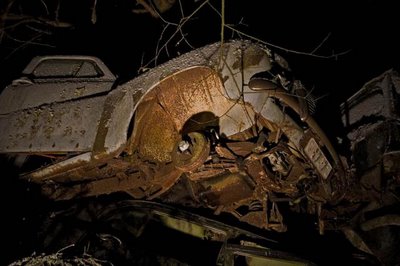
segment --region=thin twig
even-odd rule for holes
[[[156,14],[157,14],[158,18],[160,18],[164,23],[172,25],[177,26],[180,24],[172,22],[171,22],[165,19],[158,11],[159,10],[153,9]]]
[[[225,21],[225,0],[221,0],[221,34],[220,32],[221,38],[221,45],[223,44],[224,40]]]
[[[331,35],[331,33],[327,33],[329,34],[320,42],[318,46],[311,51],[311,54],[314,54],[321,46],[322,48],[322,46],[328,39]]]
[[[181,30],[184,25],[196,14],[202,9],[202,7],[206,5],[209,1],[210,0],[205,0],[189,15],[186,17],[181,18],[180,22],[179,23],[176,27],[176,29],[174,32],[158,50],[156,53],[155,57],[147,63],[144,67],[144,68],[148,67],[151,63],[156,62],[159,55],[160,55],[161,51],[166,50],[167,52],[167,48],[169,44],[177,34],[182,32]],[[167,24],[171,24],[172,25],[173,24],[169,23]]]
[[[47,15],[49,15],[49,11],[47,6],[45,2],[42,0],[40,0],[41,3],[44,7]]]
[[[15,24],[28,23],[33,22],[46,25],[53,27],[60,28],[68,28],[73,26],[71,23],[67,22],[61,22],[56,20],[52,20],[44,17],[36,17],[25,15],[8,14],[6,18],[6,20],[12,20],[19,21],[7,27],[3,27],[2,29],[9,28],[13,28]]]
[[[29,42],[29,44],[41,46],[53,48],[54,48],[56,47],[48,44],[36,42],[32,41],[32,39],[27,41],[25,40],[23,40],[17,39],[8,34],[6,34],[7,38],[13,41],[18,43],[22,43],[24,44],[28,42]]]
[[[55,21],[58,22],[59,20],[59,12],[61,4],[61,0],[58,0],[56,8],[54,12],[55,17]]]
[[[222,16],[221,12],[217,9],[209,2],[208,3],[209,7],[215,12],[219,15],[218,16],[222,17]]]
[[[35,36],[34,37],[27,41],[22,41],[22,44],[14,49],[14,50],[10,52],[12,53],[10,53],[3,59],[5,60],[9,58],[16,52],[26,46],[30,44],[38,44],[35,42],[34,41],[39,38],[44,34],[39,34]]]
[[[3,27],[4,28],[0,28],[0,32],[1,32],[11,29],[15,28],[22,24],[26,24],[29,23],[37,21],[36,20],[32,18],[27,18],[27,19],[19,21],[9,26]]]
[[[75,247],[75,244],[71,244],[62,248],[56,252],[56,255],[63,254],[61,253],[67,249],[74,247]]]
[[[91,20],[92,24],[96,24],[97,20],[97,13],[96,15],[97,10],[96,12],[97,6],[97,0],[94,0],[93,3],[92,9]]]
[[[291,53],[302,55],[305,55],[314,57],[327,59],[334,58],[348,53],[352,50],[351,49],[338,53],[331,53],[333,54],[327,56],[315,54],[315,53],[326,41],[330,36],[331,34],[330,32],[324,39],[311,53],[309,52],[303,52],[295,50],[285,48],[262,40],[258,38],[245,33],[242,31],[238,30],[229,24],[224,24],[225,27],[229,29],[233,32],[239,35],[239,37],[244,36],[250,39],[266,45],[286,52]],[[218,16],[223,17],[222,13],[218,10],[209,2],[208,4],[210,7]]]
[[[183,29],[181,27],[180,32],[182,36],[182,38],[185,42],[191,49],[195,49],[195,47],[191,44],[189,42],[186,37],[187,34],[183,34],[185,33],[181,30]]]
[[[167,29],[171,24],[167,23],[164,27],[157,42],[155,53],[157,55],[159,50],[159,46],[163,38],[164,34]],[[158,57],[154,58],[155,65],[157,65],[157,58]],[[148,65],[147,63],[144,67],[148,66]],[[167,53],[168,55],[168,51],[166,51]]]
[[[345,55],[351,51],[351,49],[338,53],[333,53],[330,55],[326,55],[328,56],[322,55],[312,54],[308,52],[303,52],[295,50],[285,48],[281,46],[275,45],[271,43],[267,42],[255,37],[238,30],[228,25],[225,25],[225,27],[231,30],[248,38],[258,42],[277,49],[290,53],[296,54],[309,56],[319,58],[328,59],[332,58],[336,58],[339,56]]]
[[[9,13],[13,4],[14,4],[15,0],[10,0],[8,4],[4,11],[4,12],[0,17],[0,29],[4,29],[5,28],[5,24]],[[4,30],[2,31],[0,31],[0,43],[1,43],[4,36]]]
[[[179,5],[182,18],[183,17],[185,17],[184,12],[183,6],[181,0],[178,0]]]
[[[146,72],[148,69],[143,66],[144,61],[144,57],[145,55],[146,54],[142,53],[141,60],[140,69],[139,67],[138,74],[140,74]]]
[[[47,31],[45,30],[39,29],[30,25],[28,25],[25,27],[31,30],[36,32],[41,33],[48,35],[52,35],[52,32],[51,31]]]
[[[223,49],[224,39],[225,21],[225,0],[221,0],[221,21],[220,38],[220,60],[222,60],[223,56]]]

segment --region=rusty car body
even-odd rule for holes
[[[393,161],[397,156],[397,122],[398,109],[392,108],[390,112],[368,113],[371,107],[358,108],[365,101],[386,101],[393,106],[397,104],[395,100],[400,90],[398,73],[390,70],[374,81],[375,91],[370,93],[369,84],[342,106],[343,117],[352,146],[348,148],[353,153],[349,158],[338,154],[335,147],[309,112],[309,93],[301,81],[290,78],[290,68],[284,59],[264,46],[246,41],[232,41],[212,44],[182,55],[144,73],[132,80],[120,85],[114,84],[115,78],[100,60],[92,57],[76,56],[39,57],[34,59],[23,72],[24,76],[6,88],[0,96],[0,153],[14,157],[19,164],[27,159],[36,157],[47,158],[46,163],[21,171],[22,178],[41,185],[44,194],[56,201],[107,194],[124,191],[135,199],[159,200],[163,202],[210,208],[217,214],[224,212],[231,213],[239,220],[257,227],[281,232],[287,230],[280,206],[287,204],[292,212],[314,214],[321,234],[327,229],[342,229],[351,242],[366,253],[373,253],[360,238],[355,227],[369,219],[364,213],[393,205],[398,193],[398,169]],[[375,135],[378,126],[385,132],[380,148],[370,146],[380,135]],[[385,217],[390,220],[389,224],[396,223],[398,216]],[[377,200],[378,195],[386,199],[382,202]],[[382,193],[390,188],[393,194]]]

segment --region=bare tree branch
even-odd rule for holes
[[[331,33],[328,33],[328,35],[314,48],[311,52],[311,54],[314,54],[317,50],[321,48],[326,41],[328,40],[331,35]]]
[[[274,48],[280,50],[290,53],[315,57],[318,58],[330,59],[331,58],[336,58],[339,56],[345,55],[351,51],[351,49],[338,53],[334,53],[334,52],[330,55],[320,55],[314,54],[307,52],[303,52],[291,49],[288,49],[281,46],[275,45],[271,43],[267,42],[255,37],[238,30],[228,25],[225,25],[227,28],[250,39],[266,45]]]
[[[42,33],[46,35],[51,35],[52,33],[52,32],[47,30],[39,29],[33,26],[29,25],[28,25],[25,27],[33,31],[38,33]]]
[[[5,26],[5,22],[8,16],[9,11],[10,13],[11,8],[13,5],[15,1],[16,0],[10,0],[7,6],[4,11],[4,12],[0,17],[0,29],[3,29]],[[1,43],[4,36],[4,31],[1,31],[0,34],[0,43]]]
[[[9,39],[15,42],[25,44],[25,43],[33,45],[43,46],[53,48],[55,48],[55,46],[49,44],[37,42],[35,42],[33,41],[39,38],[46,33],[42,33],[38,32],[40,33],[31,39],[29,40],[22,40],[15,38],[8,34],[6,34],[8,39]]]
[[[155,51],[156,56],[159,50],[159,46],[163,38],[164,34],[167,29],[171,24],[167,23],[163,28],[163,29],[157,42],[156,48]],[[155,65],[157,65],[157,58],[154,59]],[[169,57],[168,51],[167,49],[166,52]]]
[[[156,52],[155,57],[152,59],[144,66],[142,67],[146,68],[151,64],[154,62],[157,62],[157,59],[162,51],[165,50],[168,54],[167,48],[170,43],[177,34],[180,33],[182,34],[182,28],[187,22],[191,20],[193,16],[199,12],[209,1],[210,0],[205,0],[189,15],[185,17],[181,18],[180,22],[177,24],[173,23],[169,23],[169,22],[163,19],[167,24],[168,25],[173,25],[177,27],[173,33]],[[163,29],[164,33],[165,29]]]
[[[223,44],[224,40],[225,21],[225,0],[221,0],[221,17],[220,15],[221,19],[221,45]]]
[[[317,47],[312,50],[312,52],[304,52],[296,50],[290,49],[264,41],[258,38],[251,35],[245,33],[245,32],[238,30],[229,24],[224,23],[224,27],[228,28],[229,29],[234,33],[238,34],[239,36],[243,36],[247,38],[277,49],[290,53],[315,57],[320,58],[328,59],[332,58],[336,58],[343,55],[348,53],[351,51],[350,49],[339,53],[333,53],[330,55],[319,55],[314,53],[327,41],[327,39],[330,37],[331,33],[328,34]],[[222,18],[223,16],[222,12],[220,12],[210,3],[208,3],[211,8],[216,14]],[[221,36],[222,34],[222,29],[221,31]],[[223,1],[225,0],[220,0]]]
[[[180,31],[181,35],[182,36],[181,41],[183,40],[191,49],[195,49],[195,47],[191,44],[190,43],[187,39],[186,36],[188,35],[184,33],[181,27]],[[178,42],[176,46],[178,46],[180,42]]]
[[[44,7],[47,15],[49,15],[49,11],[47,6],[45,2],[42,0],[40,0],[41,3]]]
[[[180,10],[182,18],[183,17],[185,17],[184,12],[183,6],[181,0],[178,0]]]
[[[4,59],[5,60],[9,58],[15,53],[26,46],[32,44],[40,44],[36,42],[33,42],[43,36],[43,34],[39,34],[41,33],[38,34],[29,40],[25,41],[21,41],[22,44],[14,49],[12,52],[7,55]],[[16,40],[15,38],[14,40],[18,42],[17,38]],[[45,44],[44,44],[44,45],[48,46]]]
[[[37,17],[26,15],[8,14],[5,19],[5,20],[10,21],[15,20],[13,21],[18,21],[11,25],[6,27],[2,27],[1,29],[6,29],[13,28],[18,24],[30,23],[33,22],[46,25],[57,28],[69,28],[73,26],[74,25],[68,22],[57,21],[42,17]]]
[[[61,5],[61,1],[63,0],[58,0],[57,3],[57,5],[54,13],[55,17],[55,21],[58,22],[59,20],[59,13]]]
[[[96,14],[97,10],[96,12],[97,4],[97,0],[94,0],[92,8],[91,19],[92,24],[96,24],[97,20],[97,12]]]

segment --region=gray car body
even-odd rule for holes
[[[18,82],[7,87],[0,96],[1,107],[0,112],[0,153],[13,154],[42,154],[73,153],[78,155],[41,170],[36,174],[43,176],[50,171],[80,162],[89,161],[102,155],[116,155],[122,151],[128,139],[128,129],[136,109],[145,95],[163,80],[174,74],[191,68],[206,67],[217,71],[225,88],[224,96],[233,101],[239,100],[243,93],[245,101],[257,111],[277,122],[287,119],[280,109],[274,106],[273,101],[268,101],[268,94],[261,92],[255,93],[245,86],[254,74],[270,70],[274,61],[272,53],[266,47],[245,41],[232,41],[223,44],[215,43],[190,52],[152,69],[134,79],[112,89],[114,77],[104,64],[96,58],[84,57],[95,62],[105,74],[103,77],[89,78],[79,80],[60,78],[56,80],[33,80],[27,84]],[[220,120],[221,133],[229,136],[251,126],[252,121],[243,112],[243,108],[238,106],[228,110],[228,114]],[[302,132],[293,121],[289,122],[297,129],[290,133],[294,145],[298,147]],[[35,58],[23,73],[29,76],[43,58]],[[59,56],[58,59],[70,58]]]

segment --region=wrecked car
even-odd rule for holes
[[[342,164],[332,145],[312,117],[308,115],[305,99],[294,95],[278,85],[283,71],[288,70],[284,60],[263,47],[245,42],[231,42],[222,47],[216,44],[188,53],[111,90],[113,76],[99,60],[88,58],[51,57],[34,59],[24,71],[24,77],[5,89],[0,97],[6,104],[2,105],[0,122],[2,134],[0,152],[19,156],[29,155],[51,157],[51,162],[45,166],[22,175],[24,179],[43,184],[43,192],[50,197],[58,200],[97,195],[124,190],[135,198],[148,199],[163,197],[191,196],[192,202],[205,205],[219,212],[232,212],[241,219],[262,227],[283,231],[284,225],[274,202],[280,198],[296,201],[309,194],[320,202],[334,202],[341,198],[346,184]],[[277,68],[276,81],[263,78],[252,78],[255,74],[273,70]],[[190,188],[181,193],[167,193],[179,180]],[[304,88],[297,83],[294,93],[304,93]],[[277,215],[271,220],[266,213],[272,210]],[[242,206],[249,207],[244,213],[236,210]],[[298,117],[289,116],[290,109]],[[268,211],[267,201],[273,202]]]
[[[379,227],[398,224],[398,216],[374,211],[395,205],[399,187],[398,171],[396,167],[398,131],[398,109],[386,106],[396,106],[400,85],[397,72],[389,71],[367,85],[342,105],[343,121],[348,133],[350,156],[340,154],[310,113],[309,93],[301,81],[291,78],[289,66],[283,58],[266,47],[246,41],[231,41],[208,45],[173,59],[123,84],[115,84],[115,77],[99,59],[85,56],[51,56],[34,58],[23,72],[23,76],[4,89],[0,97],[0,152],[14,158],[16,164],[21,166],[21,178],[41,185],[43,194],[54,200],[67,200],[123,192],[135,199],[152,200],[194,207],[207,207],[217,214],[230,213],[240,221],[264,229],[285,232],[287,228],[281,208],[289,208],[291,212],[315,215],[318,230],[323,234],[325,230],[342,230],[350,241],[363,252],[380,256],[363,241],[363,233]]]

